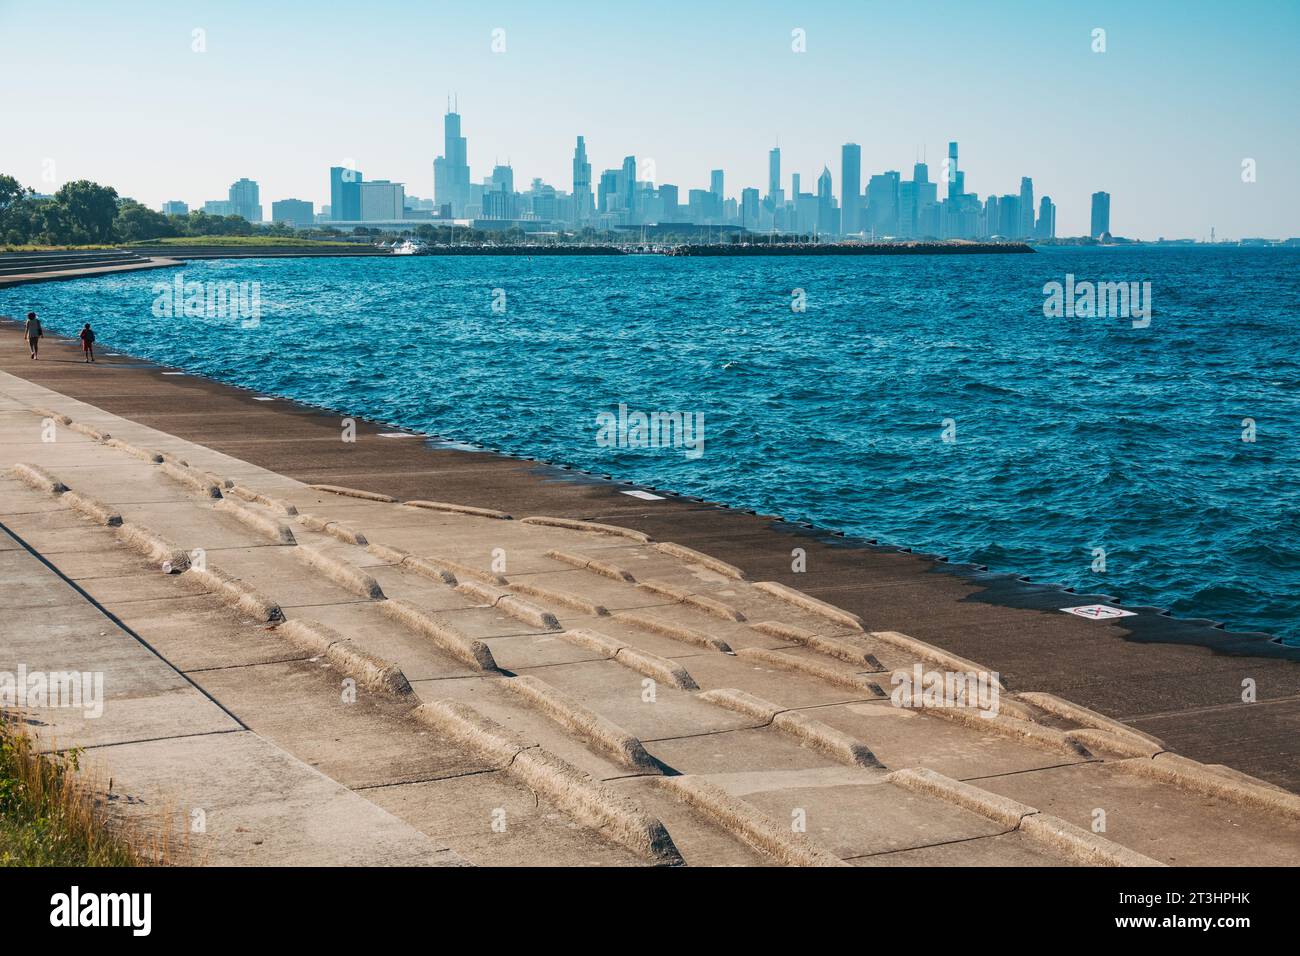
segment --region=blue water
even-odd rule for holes
[[[251,260],[188,264],[186,280],[260,281],[262,317],[255,329],[228,318],[154,318],[154,285],[173,273],[138,273],[0,291],[0,314],[39,310],[49,329],[69,335],[90,319],[106,350],[120,350],[256,389],[795,519],[1148,605],[1300,639],[1300,249],[1112,248],[1047,250],[1031,256],[690,259],[651,257]],[[1081,279],[1151,281],[1155,315],[1144,330],[1123,319],[1045,318],[1043,285],[1068,273]],[[680,448],[613,448],[597,445],[596,415],[623,403],[633,410],[703,412],[705,452],[693,459]],[[1256,442],[1242,441],[1244,417],[1256,420]],[[795,287],[807,293],[807,311],[790,309]],[[492,311],[495,289],[505,290],[505,314]],[[1106,550],[1106,571],[1094,571],[1095,547]],[[954,420],[956,442],[943,442],[944,419]]]

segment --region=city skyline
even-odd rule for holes
[[[975,14],[958,4],[936,3],[923,11],[826,3],[795,11],[760,3],[737,14],[668,2],[649,20],[583,4],[559,4],[544,11],[513,3],[454,16],[416,4],[376,3],[345,32],[299,3],[268,11],[251,4],[143,3],[122,11],[69,2],[81,26],[70,34],[30,7],[0,1],[0,28],[16,38],[0,167],[44,194],[73,179],[94,179],[150,206],[220,197],[241,176],[258,181],[265,205],[291,197],[327,205],[329,182],[316,171],[339,165],[374,171],[421,198],[434,195],[432,158],[444,151],[440,115],[448,92],[458,95],[474,182],[511,157],[517,189],[536,178],[571,189],[574,139],[584,135],[593,181],[628,155],[654,162],[657,182],[709,191],[712,170],[723,169],[730,197],[752,187],[767,196],[768,149],[780,142],[787,189],[793,171],[810,185],[829,167],[839,192],[843,144],[861,147],[864,191],[869,171],[909,171],[922,151],[935,171],[949,141],[959,141],[979,196],[1017,194],[1022,175],[1056,202],[1058,236],[1087,235],[1094,191],[1115,195],[1115,233],[1137,238],[1291,236],[1300,231],[1300,184],[1286,172],[1300,142],[1295,124],[1279,123],[1300,93],[1287,56],[1300,25],[1297,5],[1267,2],[1241,18],[1198,4],[1155,3],[1139,11],[1104,1],[1081,11],[1010,3]],[[416,46],[384,48],[391,20]],[[1095,29],[1105,29],[1105,52],[1093,51]],[[193,51],[195,29],[203,30],[204,52]],[[1242,179],[1249,159],[1254,182]]]

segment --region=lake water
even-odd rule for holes
[[[696,259],[647,256],[237,260],[186,264],[187,282],[258,282],[260,319],[154,314],[176,271],[147,272],[0,290],[0,314],[38,310],[48,329],[69,335],[91,320],[105,352],[119,350],[262,391],[769,513],[1139,603],[1300,639],[1300,249],[1109,248],[1044,250],[1035,255]],[[1086,281],[1149,282],[1154,309],[1146,328],[1127,318],[1046,317],[1044,284]],[[623,404],[631,412],[683,412],[703,425],[703,447],[632,447],[597,421]]]

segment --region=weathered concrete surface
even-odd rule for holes
[[[563,796],[591,822],[587,797],[616,787],[634,813],[660,820],[688,865],[831,858],[856,863],[951,862],[954,846],[987,863],[1097,862],[1091,811],[1110,806],[1112,859],[1234,863],[1253,846],[1266,859],[1300,858],[1300,825],[1285,796],[1278,812],[1258,810],[1246,782],[1213,798],[1169,781],[1110,769],[1132,755],[1116,738],[1092,735],[1094,751],[1067,742],[1062,731],[1093,732],[1086,713],[1063,717],[1007,698],[998,720],[894,706],[882,693],[891,671],[927,661],[926,647],[870,634],[885,628],[921,637],[903,616],[882,616],[878,601],[851,608],[865,624],[755,587],[793,539],[824,555],[849,554],[771,529],[746,528],[730,512],[659,501],[678,513],[576,511],[615,492],[598,484],[549,481],[514,462],[361,435],[374,459],[352,459],[349,471],[294,476],[20,379],[0,374],[0,469],[31,462],[76,492],[91,495],[268,596],[290,620],[318,621],[365,655],[384,660],[410,680],[409,700],[350,687],[347,666],[307,652],[191,575],[162,576],[146,557],[125,551],[117,533],[68,508],[59,495],[0,479],[0,519],[75,580],[79,573],[100,600],[247,728],[373,802],[469,862],[514,863],[538,860],[529,847],[545,847],[550,862],[595,863],[651,862],[614,829],[580,823],[530,794],[525,802],[499,794],[522,783],[512,755],[550,775],[541,790]],[[51,412],[184,460],[222,486],[230,478],[325,522],[345,522],[372,542],[363,548],[293,522],[296,544],[274,543],[145,459],[63,427],[54,442],[40,440]],[[636,525],[657,541],[676,540],[718,558],[712,544],[734,546],[748,581],[648,543],[584,530],[425,509],[329,493],[309,486],[327,484],[413,497],[492,505],[479,486],[494,481],[516,488],[524,507],[504,508],[516,517],[549,512]],[[947,599],[999,636],[1022,619],[1074,628],[1073,617],[964,600],[971,586],[954,575],[911,575],[883,560],[917,560],[866,550],[892,584],[867,579],[862,594],[935,588],[928,606],[919,594],[900,604],[924,624]],[[335,422],[288,407],[260,419],[267,405],[205,384],[202,402],[245,404],[254,427],[304,434],[280,447],[337,455]],[[994,796],[1013,786],[1022,817],[991,817],[944,796],[902,789],[887,772],[922,767]],[[421,701],[468,708],[518,741],[506,755],[494,743],[490,758],[409,714]],[[703,691],[727,688],[769,701],[782,720],[738,712],[649,676],[619,648],[687,669]],[[652,787],[581,730],[595,718],[641,746],[668,776],[686,775],[698,788]],[[863,744],[885,768],[848,765],[788,731],[799,715]],[[534,677],[557,691],[551,710],[502,686],[514,673]],[[126,387],[175,398],[169,380],[108,367],[74,375],[132,376]],[[1162,699],[1182,693],[1180,662],[1151,657]],[[1143,645],[1110,638],[1129,667],[1133,650],[1193,652],[1219,664],[1236,661],[1196,647]],[[1069,693],[1089,683],[1035,684],[1023,668],[1006,679],[1012,690]],[[559,628],[528,623],[506,607],[522,597],[555,618]],[[417,573],[404,551],[455,570],[455,577]],[[383,608],[394,597],[423,614],[425,630]],[[453,646],[481,640],[489,667],[450,653]],[[358,594],[348,568],[374,576],[385,596]],[[1085,808],[1059,774],[1104,770],[1079,788]],[[166,419],[198,431],[203,420],[179,421],[193,399],[176,399]],[[826,600],[853,575],[843,565],[829,572]],[[327,551],[331,569],[295,556],[303,546]],[[1192,670],[1201,693],[1219,677],[1213,666]],[[1225,802],[1245,825],[1221,835]],[[1162,825],[1157,808],[1177,803],[1178,824]],[[980,648],[948,648],[987,667]],[[537,813],[523,820],[512,809],[529,801]],[[633,580],[596,572],[624,567]],[[605,636],[572,640],[570,628]],[[702,543],[685,534],[699,527],[710,533]],[[399,471],[408,459],[422,478]]]
[[[104,360],[94,369],[61,360],[78,357],[73,347],[48,338],[45,362],[29,363],[13,328],[0,322],[0,368],[166,432],[306,482],[358,486],[404,499],[434,499],[496,508],[515,515],[549,514],[628,525],[661,540],[676,541],[743,567],[751,579],[785,582],[862,616],[871,630],[898,629],[1000,671],[1010,686],[1056,693],[1164,736],[1171,747],[1208,763],[1224,763],[1294,789],[1300,785],[1300,650],[1192,622],[1180,622],[1149,612],[1114,622],[1089,622],[1055,609],[1085,603],[1092,597],[1025,585],[1008,575],[966,573],[929,557],[859,545],[831,535],[682,498],[646,502],[619,493],[629,487],[528,461],[376,437],[391,427],[359,420],[355,444],[339,442],[339,417],[284,401],[256,402],[252,393],[194,377],[163,377],[160,369],[126,358]],[[791,574],[789,552],[798,545],[808,553],[807,573]],[[1248,676],[1257,683],[1259,704],[1241,703],[1241,681]]]
[[[83,763],[113,783],[106,795],[111,807],[147,831],[170,831],[173,846],[186,848],[176,859],[217,864],[455,865],[461,862],[454,853],[250,731],[104,611],[0,528],[5,589],[4,614],[0,616],[0,671],[77,671],[101,676],[103,695],[100,713],[81,708],[24,706],[14,712],[45,748],[86,747]],[[192,832],[196,819],[202,820],[202,832]]]

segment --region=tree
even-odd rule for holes
[[[86,180],[65,183],[55,195],[55,201],[66,213],[71,235],[67,241],[83,243],[111,242],[113,236],[113,223],[117,213],[118,195],[115,189]]]
[[[124,200],[120,206],[113,225],[115,234],[120,240],[129,242],[176,236],[179,232],[169,218],[132,200]]]

